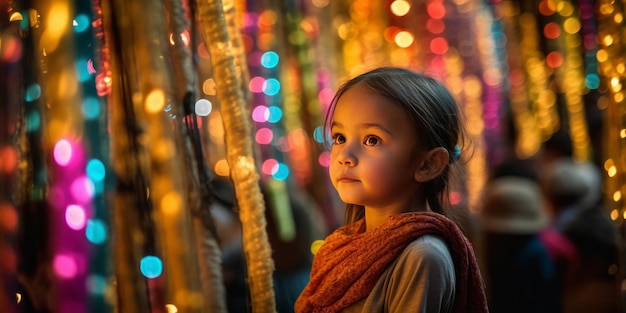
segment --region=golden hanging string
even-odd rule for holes
[[[504,31],[507,35],[507,41],[506,41],[509,72],[509,81],[510,85],[509,92],[510,109],[513,117],[513,120],[518,136],[515,146],[515,152],[518,157],[525,159],[530,157],[537,153],[541,145],[539,130],[533,113],[529,107],[528,91],[525,84],[526,78],[526,74],[524,68],[524,61],[521,54],[522,47],[521,45],[524,35],[519,28],[520,12],[521,8],[513,1],[503,1],[495,5],[504,23]],[[526,20],[532,20],[528,12]]]
[[[605,93],[598,101],[599,106],[605,110],[604,115],[605,123],[603,137],[605,141],[604,161],[602,165],[606,177],[605,182],[605,188],[606,202],[611,211],[610,216],[621,225],[626,218],[626,203],[624,197],[626,193],[626,127],[623,117],[626,113],[624,85],[626,81],[626,62],[624,58],[626,51],[624,44],[626,39],[623,34],[624,24],[624,2],[616,1],[601,0],[596,2],[596,8],[598,48],[596,56],[598,62],[598,73],[601,78],[600,90]]]
[[[534,114],[534,124],[539,131],[537,140],[538,142],[533,141],[532,150],[528,150],[529,155],[537,152],[537,148],[536,144],[542,142],[553,134],[559,128],[559,119],[556,106],[556,96],[554,92],[550,87],[551,79],[550,81],[551,70],[547,67],[544,54],[541,51],[539,45],[541,34],[537,31],[538,27],[535,15],[527,12],[519,16],[520,46],[520,56],[525,72],[526,83],[525,83],[531,110]]]
[[[45,144],[50,152],[55,143],[64,138],[81,139],[83,131],[83,119],[81,114],[74,114],[80,112],[81,94],[80,85],[78,81],[74,64],[74,47],[71,24],[72,8],[71,1],[57,1],[53,3],[43,0],[37,3],[41,9],[40,14],[45,18],[42,22],[42,34],[37,46],[37,50],[45,61],[46,68],[41,70],[46,74],[42,76],[42,94],[45,94],[49,110],[46,115],[46,137]]]
[[[356,0],[351,3],[348,10],[350,19],[341,25],[338,31],[340,36],[344,40],[343,49],[343,63],[348,79],[374,67],[385,65],[389,64],[387,49],[384,38],[384,32],[385,28],[388,23],[387,16],[387,10],[385,2],[364,0]]]
[[[563,59],[563,65],[556,68],[556,81],[559,85],[561,90],[564,94],[564,98],[568,114],[569,130],[572,139],[574,159],[578,161],[588,161],[590,158],[590,141],[585,114],[583,92],[586,88],[584,82],[584,63],[582,59],[582,44],[580,36],[581,23],[577,13],[576,7],[571,1],[563,0],[552,0],[557,8],[556,12],[559,16],[557,19],[563,31],[559,38],[561,42],[560,47]]]
[[[266,232],[265,208],[259,184],[259,175],[255,164],[249,116],[244,95],[240,87],[242,83],[237,68],[232,50],[232,43],[227,29],[222,1],[218,0],[210,1],[197,1],[198,15],[202,26],[205,44],[209,49],[212,64],[214,69],[217,93],[222,105],[222,115],[225,131],[227,159],[235,189],[235,193],[239,207],[239,216],[242,223],[243,233],[243,247],[247,262],[252,308],[253,312],[276,312],[272,278],[274,263],[271,257],[271,251]]]

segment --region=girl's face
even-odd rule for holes
[[[332,182],[342,200],[347,203],[361,205],[368,209],[375,209],[381,213],[393,214],[408,211],[417,188],[418,184],[414,177],[420,163],[415,157],[416,141],[414,130],[406,113],[400,106],[358,84],[345,92],[338,101],[331,121],[331,131],[333,142],[329,171]]]

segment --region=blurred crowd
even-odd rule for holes
[[[566,132],[558,132],[545,142],[540,153],[533,160],[506,162],[495,168],[482,193],[481,209],[475,228],[475,247],[487,289],[490,312],[564,312],[571,313],[594,312],[598,313],[623,312],[620,284],[621,275],[619,238],[617,224],[610,219],[609,212],[603,202],[602,176],[599,167],[592,162],[576,162],[572,157],[571,140]]]

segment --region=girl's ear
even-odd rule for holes
[[[437,147],[427,152],[422,161],[422,163],[415,172],[414,179],[419,182],[426,182],[438,177],[448,164],[450,156],[448,150],[442,147]]]

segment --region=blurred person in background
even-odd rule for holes
[[[537,182],[524,177],[503,176],[492,179],[483,189],[482,208],[479,215],[479,221],[481,252],[481,270],[485,278],[490,313],[560,312],[559,294],[556,270],[551,258],[538,235],[549,224],[540,188]]]
[[[598,167],[590,162],[576,162],[570,157],[561,157],[553,160],[546,168],[545,174],[541,179],[542,188],[552,214],[551,227],[541,234],[559,268],[563,293],[562,302],[564,312],[570,313],[595,312],[599,313],[622,312],[617,274],[619,273],[618,246],[618,228],[610,218],[602,200],[602,178]]]

